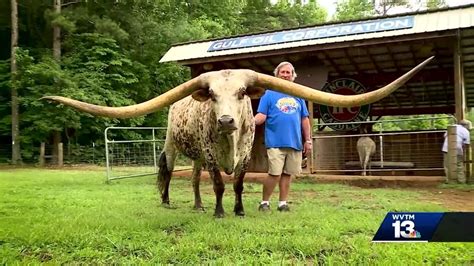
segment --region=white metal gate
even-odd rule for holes
[[[109,127],[104,130],[106,157],[106,172],[107,182],[116,179],[153,175],[158,173],[157,157],[161,153],[164,143],[166,132],[166,127]],[[115,139],[118,131],[122,131],[123,135],[130,135],[130,139]]]

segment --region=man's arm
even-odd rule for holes
[[[301,121],[302,124],[303,138],[304,143],[303,148],[304,146],[303,152],[306,156],[309,153],[312,148],[311,128],[310,122],[308,117],[304,117]]]
[[[267,117],[265,114],[261,113],[257,113],[255,116],[255,124],[257,125],[261,125],[266,121],[266,117]]]

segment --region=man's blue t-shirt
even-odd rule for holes
[[[301,119],[309,116],[309,114],[305,102],[300,98],[270,90],[266,90],[265,94],[261,97],[257,112],[266,115],[265,128],[265,144],[266,148],[292,148],[296,150],[303,150],[302,144]]]

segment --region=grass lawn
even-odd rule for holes
[[[292,212],[286,213],[259,213],[257,209],[261,194],[261,184],[245,183],[244,196],[245,218],[235,217],[232,212],[234,198],[231,184],[227,184],[224,199],[226,217],[222,219],[213,219],[214,195],[211,184],[204,180],[201,189],[207,213],[192,211],[193,199],[191,181],[183,178],[171,180],[170,196],[174,209],[167,209],[160,206],[155,185],[155,177],[149,176],[115,181],[110,184],[104,184],[104,171],[90,170],[29,169],[0,169],[0,264],[70,263],[99,264],[153,264],[157,263],[182,264],[210,263],[223,264],[352,264],[408,265],[429,264],[474,265],[474,243],[371,243],[371,239],[388,211],[450,211],[445,207],[425,199],[421,191],[410,189],[395,189],[385,188],[367,189],[337,184],[322,184],[294,182],[290,196]]]

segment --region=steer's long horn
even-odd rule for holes
[[[257,75],[255,82],[256,85],[268,88],[311,101],[317,103],[329,106],[342,107],[350,107],[366,105],[377,101],[387,96],[400,87],[416,74],[420,70],[434,58],[434,55],[424,61],[408,72],[394,81],[382,88],[367,93],[355,95],[339,95],[312,89],[308,87],[282,79],[260,73],[256,73]]]
[[[114,118],[127,118],[145,115],[156,111],[163,107],[168,106],[191,94],[195,91],[205,86],[207,74],[203,74],[184,83],[152,99],[142,103],[123,107],[108,107],[91,104],[68,98],[59,96],[47,96],[40,98],[46,100],[53,100],[72,107],[84,112],[99,116]]]

